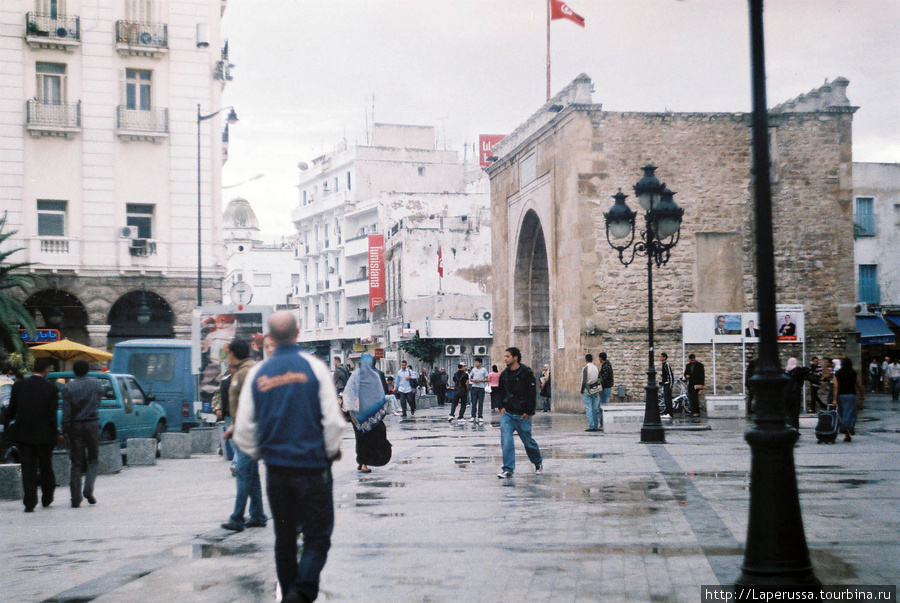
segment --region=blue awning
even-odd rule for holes
[[[900,328],[900,314],[885,314],[884,317],[890,326],[891,325]]]
[[[861,345],[887,344],[890,345],[894,343],[894,335],[881,316],[856,316],[856,328],[861,336]]]

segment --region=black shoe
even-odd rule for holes
[[[584,431],[586,432],[596,432],[599,430],[596,428],[589,428]]]
[[[265,528],[267,524],[266,520],[261,521],[255,520],[248,520],[244,525],[245,528]]]
[[[32,506],[31,508],[27,507],[24,510],[25,513],[32,513],[34,512],[34,508]]]
[[[42,506],[45,508],[49,507],[53,502],[53,498],[48,499],[50,500],[42,500]]]
[[[85,499],[92,505],[96,504],[96,498],[92,495],[94,494],[89,494],[85,492],[86,493],[83,493]]]
[[[241,532],[244,530],[244,526],[241,524],[230,519],[229,521],[221,524],[221,527],[224,529],[236,532]]]
[[[80,501],[76,502],[77,501],[71,501],[71,507],[74,508],[79,508],[80,506]]]

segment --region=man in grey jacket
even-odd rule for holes
[[[70,483],[71,506],[75,508],[79,507],[84,497],[91,505],[95,504],[94,487],[99,470],[99,410],[102,388],[99,380],[88,375],[89,366],[86,361],[80,360],[74,363],[73,368],[75,378],[69,381],[63,390],[62,429],[69,441],[71,462]],[[82,490],[82,476],[84,476],[84,482]]]

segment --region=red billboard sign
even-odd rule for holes
[[[383,247],[384,243],[382,234],[375,234],[373,235],[368,235],[368,257],[367,262],[369,286],[369,313],[373,312],[374,308],[384,303],[385,299],[384,265],[383,254]]]
[[[502,135],[479,135],[479,163],[482,168],[489,167],[493,162],[487,159],[493,155],[492,147],[505,137]]]

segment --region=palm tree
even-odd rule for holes
[[[24,248],[4,249],[6,241],[18,231],[4,232],[7,216],[5,212],[0,219],[0,263],[0,347],[9,352],[15,352],[24,353],[25,349],[18,329],[24,328],[33,336],[35,328],[34,320],[28,310],[19,302],[10,295],[13,290],[18,289],[23,290],[32,283],[28,277],[19,273],[21,269],[28,267],[31,263],[7,263],[8,258]]]

